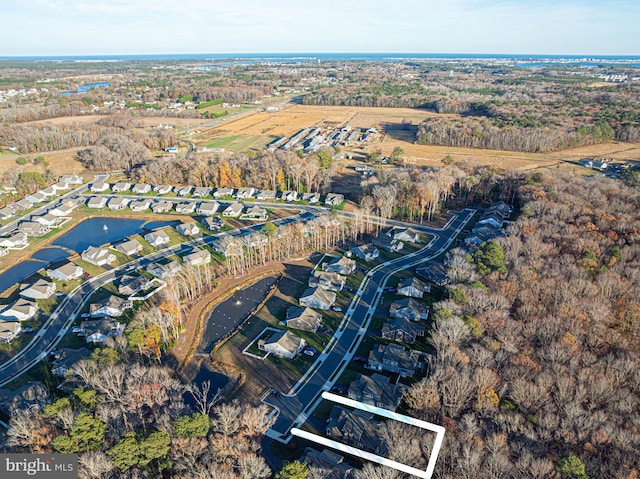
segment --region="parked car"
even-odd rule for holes
[[[338,312],[342,312],[342,307],[338,306],[333,306],[331,309],[334,311]]]
[[[330,392],[336,394],[342,395],[346,395],[347,393],[347,388],[343,386],[335,385],[331,388]]]
[[[21,329],[21,332],[25,334],[33,333],[34,331],[34,329],[30,327],[25,327]]]
[[[82,330],[83,329],[79,326],[74,326],[71,331],[73,334],[77,334],[81,332]]]

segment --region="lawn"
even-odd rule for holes
[[[222,148],[236,153],[253,149],[254,150],[260,150],[265,148],[267,144],[273,141],[276,137],[269,136],[247,135],[233,135],[216,138],[199,145],[200,147],[213,148]]]

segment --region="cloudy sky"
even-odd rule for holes
[[[459,53],[582,54],[640,55],[640,0],[255,0],[0,0],[0,12],[3,21],[0,30],[0,56],[25,55],[87,55],[189,53],[354,52]]]

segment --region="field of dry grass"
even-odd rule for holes
[[[84,168],[76,158],[76,149],[49,153],[43,155],[46,159],[49,168],[55,175],[59,175],[71,173],[82,173]],[[37,165],[29,164],[20,167],[14,160],[19,156],[13,155],[0,156],[0,175],[12,169],[21,168],[21,171],[37,171],[42,172],[42,167]]]

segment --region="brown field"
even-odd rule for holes
[[[76,149],[68,150],[41,154],[47,159],[48,167],[55,175],[59,175],[71,173],[80,173],[84,172],[84,168],[76,158],[77,148]],[[0,175],[12,169],[19,168],[23,171],[37,171],[42,172],[42,167],[31,164],[20,166],[14,160],[20,156],[30,157],[39,155],[31,154],[33,155],[13,155],[4,157],[0,157]]]

